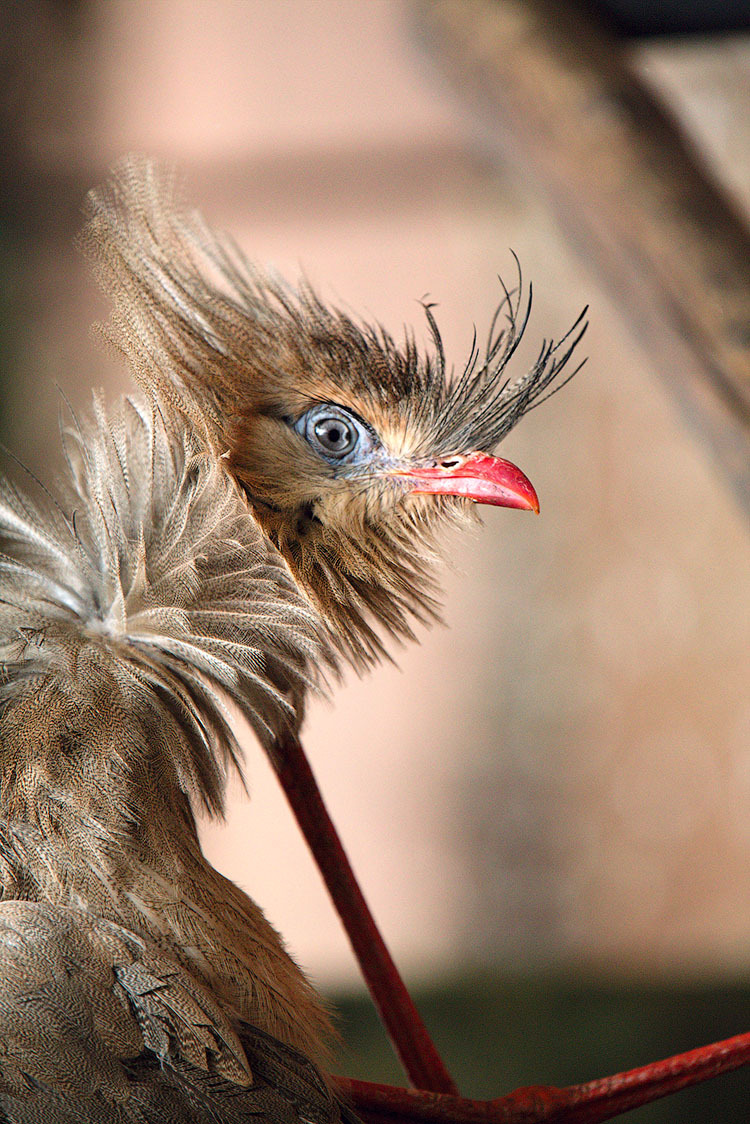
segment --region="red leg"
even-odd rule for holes
[[[304,836],[310,848],[345,929],[377,1009],[409,1078],[415,1087],[435,1092],[457,1094],[457,1090],[404,984],[375,923],[325,805],[302,746],[295,740],[290,739],[277,747],[278,757],[273,763],[281,784]]]
[[[750,1063],[750,1032],[628,1071],[583,1084],[561,1088],[546,1086],[522,1088],[506,1096],[488,1101],[482,1101],[405,1089],[337,1077],[335,1082],[368,1124],[527,1124],[599,1124],[647,1103]]]
[[[318,866],[347,933],[376,1006],[415,1090],[404,1089],[337,1077],[336,1082],[368,1124],[552,1124],[598,1124],[646,1103],[750,1063],[750,1032],[609,1077],[566,1088],[537,1086],[519,1089],[509,1095],[485,1102],[461,1098],[437,1051],[385,945],[359,887],[301,745],[292,739],[279,746],[274,766],[285,793]]]

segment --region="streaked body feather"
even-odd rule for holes
[[[200,979],[232,1010],[291,1044],[314,1054],[328,1023],[313,993],[256,904],[208,865],[199,848],[192,804],[221,812],[226,766],[239,766],[239,750],[226,705],[231,699],[267,745],[300,721],[304,694],[329,656],[315,611],[300,595],[282,559],[255,523],[234,480],[177,415],[169,421],[144,401],[127,399],[110,418],[98,401],[95,421],[67,435],[67,496],[33,501],[5,482],[0,497],[0,655],[0,751],[2,766],[0,857],[3,895],[89,910],[151,936]]]

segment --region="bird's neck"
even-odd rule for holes
[[[190,804],[175,778],[151,776],[147,761],[139,775],[113,772],[103,788],[96,769],[71,771],[66,784],[58,769],[53,775],[40,758],[4,761],[0,829],[0,877],[3,897],[46,901],[96,913],[154,940],[204,983],[227,1009],[318,1060],[331,1027],[307,979],[287,953],[280,938],[256,904],[208,863],[202,853]]]

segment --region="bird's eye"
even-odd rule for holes
[[[313,432],[317,443],[333,456],[340,457],[345,455],[352,451],[357,442],[358,435],[348,423],[337,417],[328,416],[316,421],[313,426]]]
[[[372,434],[366,424],[346,409],[333,404],[321,404],[309,410],[299,418],[294,427],[308,442],[316,453],[332,463],[355,463],[373,448],[374,442]]]

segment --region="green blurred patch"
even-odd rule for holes
[[[550,977],[506,980],[490,977],[464,978],[416,992],[414,998],[463,1095],[489,1099],[528,1084],[566,1085],[590,1080],[750,1030],[750,984],[664,986]],[[727,1124],[750,1120],[750,1073],[741,1069],[627,1114],[626,1119],[634,1124]],[[403,1085],[405,1080],[368,998],[359,994],[333,997],[343,1042],[334,1067],[351,1077]]]

